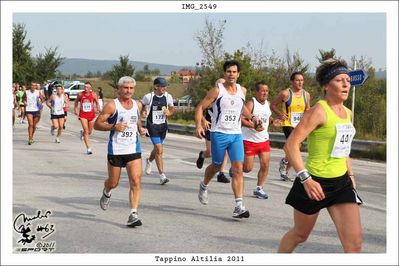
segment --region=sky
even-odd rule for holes
[[[314,70],[318,62],[316,58],[319,49],[326,50],[335,49],[337,55],[348,61],[355,55],[358,59],[362,56],[371,61],[373,66],[377,69],[386,69],[386,13],[274,13],[270,12],[254,13],[218,13],[214,14],[204,13],[62,13],[30,13],[16,12],[13,16],[13,22],[26,24],[27,36],[33,46],[32,55],[44,53],[45,49],[57,47],[61,56],[70,58],[105,59],[118,60],[120,55],[129,55],[130,60],[185,66],[193,66],[203,58],[197,42],[195,38],[200,30],[204,29],[206,17],[217,25],[222,21],[226,20],[223,44],[225,52],[231,53],[244,47],[249,43],[256,49],[262,49],[266,55],[271,55],[273,50],[280,56],[284,57],[287,49],[292,53],[298,52],[304,61]]]

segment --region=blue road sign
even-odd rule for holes
[[[362,69],[357,69],[359,70],[354,70],[349,72],[351,86],[356,86],[361,85],[365,82],[368,77],[368,75],[366,71]]]

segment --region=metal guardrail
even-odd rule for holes
[[[381,160],[386,161],[386,142],[382,141],[378,141],[360,140],[355,139],[352,141],[351,152],[351,156],[359,158],[364,158]],[[195,125],[185,125],[173,123],[168,123],[169,132],[178,134],[195,136]],[[272,147],[281,147],[285,144],[286,139],[284,134],[279,132],[270,132],[269,134]],[[302,150],[306,151],[306,142],[305,140]],[[143,120],[143,125],[145,125],[145,120]]]
[[[382,141],[378,141],[360,140],[355,139],[352,141],[351,152],[351,156],[363,158],[368,158],[372,159],[385,160],[386,155],[386,142]],[[169,132],[186,135],[195,135],[195,125],[184,125],[172,123],[168,123]],[[269,133],[271,144],[279,144],[274,146],[282,147],[286,140],[285,135],[279,132],[271,132]],[[306,150],[306,142],[304,142],[304,148],[302,149]]]

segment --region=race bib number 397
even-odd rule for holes
[[[332,150],[331,157],[338,158],[346,157],[349,156],[351,149],[351,144],[356,131],[352,124],[350,123],[347,123],[343,124],[336,124],[336,136],[334,145]]]

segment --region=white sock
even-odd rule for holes
[[[235,199],[236,205],[236,206],[241,208],[243,204],[242,203],[242,198],[237,198]]]
[[[137,209],[135,208],[131,208],[131,212],[129,213],[137,213]]]
[[[107,193],[104,187],[104,191],[103,189],[105,195],[109,197],[111,196],[111,190]]]

